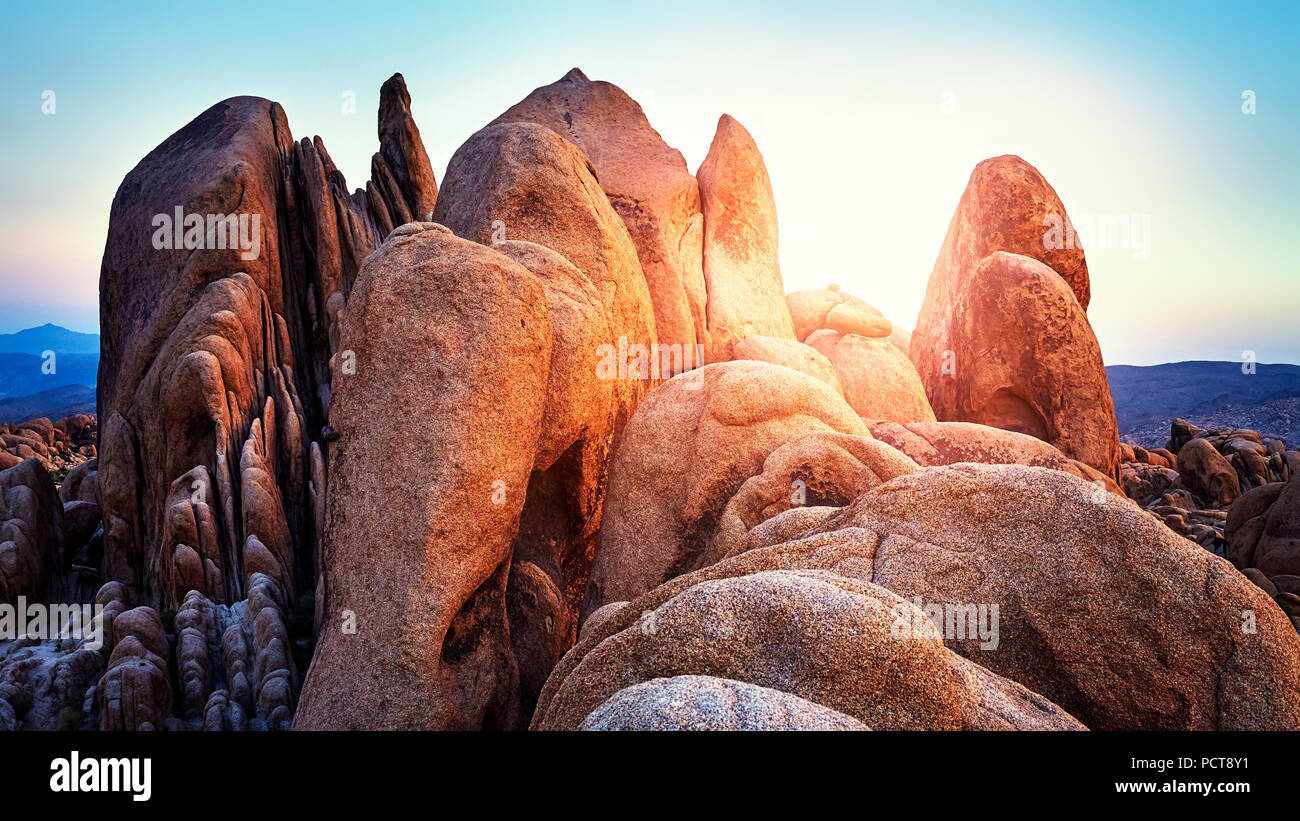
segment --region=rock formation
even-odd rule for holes
[[[543,288],[526,268],[488,247],[457,238],[440,225],[414,224],[400,229],[365,262],[349,305],[341,313],[341,345],[355,353],[355,375],[335,377],[330,417],[340,438],[331,446],[323,555],[326,598],[322,628],[294,723],[299,728],[512,729],[518,722],[519,671],[510,647],[505,601],[511,555],[542,430],[553,334]],[[394,417],[423,419],[417,428],[403,429],[391,424]],[[390,359],[394,350],[416,354],[400,364]],[[436,315],[456,321],[427,322]]]
[[[873,581],[903,596],[947,603],[999,603],[1000,629],[997,648],[983,649],[978,638],[950,639],[950,648],[1048,698],[1094,729],[1256,729],[1300,726],[1300,639],[1280,609],[1225,561],[1175,535],[1135,507],[1062,472],[1022,466],[961,464],[912,472],[871,491],[812,531],[828,536],[848,528],[862,528],[881,535],[871,564]]]
[[[784,545],[748,553],[678,578],[639,597],[591,631],[563,659],[543,691],[532,725],[535,730],[577,728],[606,701],[627,687],[659,678],[692,675],[729,679],[780,691],[849,716],[871,729],[1083,729],[1079,723],[1049,701],[958,656],[927,628],[903,634],[897,625],[930,624],[916,606],[863,578],[871,564],[859,565],[854,547],[818,551],[798,550]]]
[[[866,427],[840,395],[824,382],[788,368],[751,360],[716,364],[673,378],[650,394],[629,423],[612,464],[608,498],[584,605],[584,615],[611,601],[627,600],[699,565],[728,500],[749,477],[759,472],[767,456],[783,443],[810,431],[829,430],[865,436]]]
[[[903,452],[921,466],[937,466],[963,462],[974,462],[988,464],[1014,464],[1049,468],[1070,473],[1120,496],[1128,495],[1110,477],[1083,463],[1069,458],[1052,445],[1029,435],[973,423],[959,422],[940,422],[900,424],[891,422],[873,422],[868,425],[873,436]]]
[[[777,251],[777,225],[776,208],[765,164],[750,134],[733,117],[722,115],[708,153],[697,172],[704,218],[703,269],[707,291],[708,363],[729,361],[734,343],[750,336],[759,335],[795,339],[794,327],[785,301]]]
[[[1087,318],[1088,268],[1059,198],[1038,172],[1015,156],[988,159],[973,172],[934,267],[914,336],[838,286],[783,294],[775,204],[764,161],[747,131],[725,114],[696,177],[624,92],[575,70],[513,106],[456,150],[440,192],[400,74],[382,86],[370,181],[351,194],[319,137],[294,141],[279,105],[249,96],[219,102],[164,142],[126,176],[113,203],[101,275],[102,346],[98,413],[0,426],[0,602],[94,603],[91,633],[0,637],[0,729],[206,730],[363,729],[669,730],[674,729],[1300,729],[1300,454],[1267,434],[1173,422],[1165,449],[1121,443],[1098,344]]]
[[[576,67],[555,83],[537,89],[497,118],[492,124],[527,122],[543,125],[574,144],[587,156],[612,207],[622,220],[634,244],[652,304],[659,343],[681,346],[684,362],[662,375],[667,376],[704,363],[695,360],[696,344],[706,344],[706,291],[703,268],[703,223],[699,187],[680,152],[668,146],[647,119],[639,104],[612,83],[588,80]],[[507,223],[507,237],[516,236]]]
[[[686,675],[649,680],[620,690],[589,714],[578,729],[595,731],[700,730],[722,731],[745,730],[796,731],[864,731],[869,729],[859,721],[836,711],[774,689],[710,676]]]
[[[1043,263],[1065,281],[1084,311],[1091,300],[1088,273],[1083,251],[1059,196],[1037,169],[1017,156],[1005,155],[982,161],[973,171],[954,214],[929,279],[924,300],[911,340],[911,355],[927,391],[932,394],[943,375],[945,352],[953,349],[950,339],[952,324],[951,314],[961,288],[979,263],[990,254],[1001,251],[1030,257]]]
[[[55,485],[39,460],[34,457],[0,472],[0,604],[15,604],[20,597],[42,601],[59,601],[67,594],[65,576],[71,556],[66,553],[62,503]]]
[[[904,352],[884,337],[871,337],[829,329],[813,332],[805,342],[821,353],[832,363],[843,385],[845,399],[863,419],[901,422],[934,422],[935,416],[913,365]]]
[[[1025,433],[1053,444],[1067,455],[1119,481],[1119,445],[1115,416],[1100,350],[1080,303],[1060,275],[1031,257],[997,251],[984,258],[957,281],[945,317],[943,343],[944,364],[926,378],[924,359],[917,359],[919,334],[913,340],[913,360],[917,362],[936,416],[943,421],[968,421]]]

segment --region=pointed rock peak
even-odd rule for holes
[[[395,73],[381,86],[380,107],[380,120],[385,119],[385,112],[399,107],[409,113],[411,99],[402,73]]]
[[[575,81],[590,82],[587,76],[582,71],[579,67],[574,67],[560,79],[563,82],[571,82]]]
[[[396,72],[381,88],[378,118],[378,131],[381,154],[399,188],[410,214],[417,218],[432,211],[436,200],[437,188],[429,159],[411,112],[411,98],[402,75]],[[403,210],[394,202],[390,202],[390,209]]]
[[[720,116],[717,126],[714,139],[716,140],[725,136],[729,138],[743,135],[749,142],[753,142],[753,138],[745,127],[740,122],[730,115],[725,113]]]

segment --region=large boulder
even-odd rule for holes
[[[557,252],[586,276],[600,295],[610,336],[601,343],[615,367],[612,377],[618,409],[618,431],[657,377],[666,375],[649,360],[656,340],[654,311],[635,247],[625,226],[601,188],[590,160],[573,144],[546,127],[532,123],[500,123],[475,132],[450,159],[433,220],[451,229],[458,236],[491,246],[514,239],[532,242]],[[594,368],[598,352],[588,352]]]
[[[371,162],[375,177],[364,191],[351,193],[319,138],[294,142],[282,107],[265,99],[238,96],[213,106],[150,152],[124,179],[113,202],[100,278],[103,325],[98,397],[101,443],[96,483],[104,516],[105,571],[143,602],[171,610],[179,606],[192,580],[203,578],[202,591],[215,600],[230,603],[245,597],[248,580],[241,567],[259,562],[257,544],[289,557],[288,566],[308,575],[302,586],[314,587],[316,543],[314,499],[325,492],[311,472],[311,449],[322,444],[329,398],[329,359],[338,352],[336,318],[362,260],[387,232],[433,202],[437,187],[409,111],[410,98],[399,74],[380,90],[380,150]],[[168,541],[169,523],[186,518],[211,519],[218,551],[204,553],[198,545]],[[177,481],[189,483],[189,502],[178,503]],[[193,572],[207,558],[219,573]],[[290,593],[296,580],[280,578]]]
[[[339,437],[330,449],[323,549],[325,605],[319,639],[293,725],[303,729],[419,728],[448,729],[511,728],[518,722],[518,672],[510,644],[505,598],[512,550],[542,429],[553,340],[545,292],[532,272],[507,257],[428,223],[399,228],[365,263],[341,320],[342,348],[355,353],[354,374],[335,376],[330,420]],[[418,426],[396,424],[400,419],[420,419]]]
[[[984,258],[957,283],[945,327],[946,361],[942,372],[932,373],[925,386],[936,416],[943,421],[968,421],[1025,433],[1053,444],[1067,455],[1119,481],[1119,442],[1114,407],[1099,346],[1082,307],[1064,280],[1036,258],[998,251]],[[925,363],[917,359],[917,337],[913,338],[912,352],[919,369]]]
[[[169,644],[158,614],[150,607],[138,607],[120,614],[114,621],[114,639],[104,675],[95,688],[95,707],[101,730],[118,731],[166,730],[173,702],[173,692],[167,664]]]
[[[878,534],[881,543],[871,556],[869,579],[905,597],[960,606],[982,604],[999,606],[997,648],[987,649],[978,638],[949,638],[948,647],[1052,700],[1093,729],[1300,729],[1300,638],[1277,604],[1224,560],[1178,536],[1142,510],[1065,473],[1031,466],[965,464],[913,471],[872,490],[810,532],[819,539],[856,539],[862,530]]]
[[[747,479],[760,471],[767,456],[783,443],[810,431],[827,430],[866,435],[865,425],[837,392],[820,380],[785,367],[747,360],[709,365],[671,379],[651,393],[628,425],[611,467],[608,498],[583,609],[584,615],[611,601],[625,601],[699,565],[725,505]]]
[[[1231,463],[1206,438],[1192,438],[1178,450],[1175,467],[1185,486],[1211,506],[1220,509],[1227,509],[1240,494],[1239,476]]]
[[[682,350],[656,344],[654,312],[635,246],[597,179],[591,163],[578,147],[547,127],[529,122],[491,124],[469,138],[452,157],[434,216],[460,236],[495,248],[530,270],[542,284],[553,326],[552,368],[543,427],[515,547],[515,558],[533,565],[512,580],[511,605],[530,627],[516,620],[510,635],[518,650],[535,662],[520,667],[525,711],[563,648],[576,637],[576,620],[603,511],[610,450],[644,394],[659,378],[683,367]]]
[[[962,462],[974,462],[988,464],[1014,464],[1049,468],[1073,474],[1121,496],[1126,495],[1112,478],[1083,463],[1068,457],[1055,447],[1033,436],[970,422],[899,423],[875,421],[868,423],[873,436],[903,452],[921,466],[939,466]]]
[[[1267,577],[1300,576],[1300,477],[1292,477],[1288,483],[1271,483],[1250,490],[1238,497],[1229,510],[1224,533],[1227,544],[1227,556],[1238,568],[1256,568]]]
[[[911,340],[911,355],[927,391],[933,398],[936,384],[944,377],[945,352],[954,349],[952,311],[964,282],[984,258],[999,251],[1028,256],[1040,261],[1065,282],[1083,311],[1089,306],[1090,288],[1084,251],[1073,231],[1060,198],[1039,171],[1018,156],[1006,155],[985,160],[975,167],[955,211],[929,279],[924,300]],[[1058,228],[1061,242],[1054,232]]]
[[[851,553],[832,558],[820,551],[770,549],[741,556],[674,580],[638,598],[598,626],[567,654],[546,685],[532,723],[534,729],[574,729],[622,689],[655,679],[689,675],[725,678],[783,692],[851,717],[872,729],[1076,729],[1082,726],[1050,702],[967,661],[946,648],[926,616],[911,603],[863,579]]]
[[[72,553],[65,552],[63,507],[52,479],[38,459],[30,458],[0,472],[0,604],[15,604],[20,596],[33,601],[60,601],[68,591],[65,575]]]
[[[603,508],[610,451],[617,412],[614,380],[604,378],[593,366],[593,353],[610,335],[600,294],[586,276],[557,252],[531,242],[508,240],[495,248],[534,273],[546,296],[553,340],[541,434],[513,552],[513,565],[507,591],[512,643],[520,669],[522,705],[527,712],[555,662],[576,637],[577,620]]]
[[[777,215],[770,182],[761,154],[747,130],[727,114],[721,117],[708,153],[697,172],[704,222],[703,268],[707,291],[708,363],[729,361],[734,343],[749,336],[758,335],[795,339],[795,331],[785,299],[779,265]]]
[[[680,152],[668,146],[649,122],[639,104],[619,88],[608,82],[590,80],[576,67],[557,82],[538,88],[502,114],[492,123],[530,122],[543,125],[573,143],[590,159],[602,189],[627,228],[645,276],[660,344],[682,345],[685,368],[698,366],[695,346],[706,342],[705,310],[706,298],[702,257],[703,225],[699,189]]]
[[[902,422],[934,422],[935,416],[915,369],[907,355],[885,337],[869,337],[854,333],[843,333],[829,328],[813,332],[805,342],[821,353],[832,363],[843,384],[845,399],[863,419]]]
[[[685,675],[647,681],[620,690],[588,715],[577,729],[595,731],[863,731],[870,729],[859,721],[829,708],[771,688],[709,676]]]

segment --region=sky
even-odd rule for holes
[[[765,157],[778,208],[782,273],[787,292],[835,284],[881,309],[896,324],[913,327],[938,249],[973,166],[984,158],[1013,152],[1036,166],[1058,192],[1075,224],[1125,225],[1129,234],[1084,238],[1093,294],[1089,316],[1107,364],[1144,364],[1197,359],[1300,363],[1300,258],[1288,241],[1300,235],[1300,8],[1296,4],[1100,3],[709,3],[429,3],[376,6],[315,1],[310,3],[135,4],[5,4],[0,27],[0,333],[51,322],[82,331],[97,331],[99,268],[112,196],[125,174],[156,145],[215,102],[245,93],[281,102],[295,137],[320,135],[352,188],[364,185],[377,143],[375,115],[380,84],[394,72],[402,72],[438,180],[457,146],[514,102],[578,65],[588,77],[616,83],[641,103],[653,125],[695,170],[707,152],[719,115],[728,112],[748,128]],[[341,104],[347,92],[355,93],[355,114]]]

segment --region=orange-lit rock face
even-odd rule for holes
[[[708,362],[715,363],[730,360],[732,345],[748,336],[761,335],[795,339],[794,327],[786,306],[777,253],[777,214],[769,179],[761,154],[748,132],[730,116],[722,115],[708,154],[697,172],[704,216],[704,272],[707,289]]]
[[[1109,492],[1124,496],[1119,485],[1111,478],[1090,466],[1066,456],[1050,444],[1032,436],[985,425],[963,422],[937,422],[901,424],[889,422],[870,422],[872,435],[905,453],[922,466],[939,466],[962,462],[975,462],[989,464],[1015,464],[1050,468],[1073,474],[1091,482],[1101,481]]]
[[[543,287],[526,268],[489,248],[457,238],[439,226],[416,224],[401,229],[369,257],[342,317],[342,345],[355,353],[355,375],[336,374],[330,418],[340,437],[331,447],[324,545],[326,607],[315,658],[305,683],[294,726],[309,728],[510,728],[518,719],[518,672],[508,638],[506,594],[512,551],[541,432],[551,354],[551,326]],[[355,616],[355,632],[345,632],[348,612]],[[418,425],[394,424],[401,419],[419,419]]]
[[[913,364],[903,352],[885,336],[870,337],[824,329],[815,332],[807,338],[807,344],[819,351],[833,364],[843,385],[846,400],[863,419],[901,422],[934,422],[935,417]]]
[[[944,421],[968,421],[1028,434],[1053,444],[1067,456],[1091,466],[1118,482],[1119,444],[1113,406],[1100,349],[1081,306],[1064,281],[1042,263],[1028,257],[999,252],[983,260],[959,286],[948,321],[946,368],[928,388],[936,416]]]
[[[812,430],[829,430],[865,435],[867,428],[839,394],[823,381],[788,368],[755,361],[737,361],[710,365],[666,382],[647,397],[625,432],[611,468],[609,493],[584,607],[584,615],[611,601],[626,600],[699,565],[726,503],[748,478],[761,470],[766,457],[782,443]]]
[[[702,256],[703,224],[698,186],[680,152],[668,146],[647,119],[639,104],[614,84],[589,80],[576,68],[556,82],[537,89],[497,118],[493,123],[530,122],[545,126],[579,147],[591,161],[600,184],[631,236],[648,286],[659,342],[684,345],[688,350],[705,341],[705,291]]]
[[[525,240],[553,249],[584,274],[599,293],[611,337],[603,342],[616,346],[621,336],[631,344],[653,345],[656,341],[654,312],[636,251],[623,223],[602,191],[588,159],[580,150],[548,128],[530,122],[490,125],[473,135],[452,155],[433,220],[452,229],[457,235],[490,246],[500,241]],[[615,391],[620,429],[651,384],[649,380],[625,379],[617,381]]]
[[[993,252],[1004,251],[1031,257],[1044,263],[1065,281],[1085,311],[1089,303],[1090,291],[1084,251],[1075,236],[1071,247],[1047,248],[1058,243],[1044,241],[1055,217],[1068,221],[1063,203],[1048,182],[1032,165],[1011,154],[985,160],[976,166],[954,214],[928,282],[926,296],[912,334],[910,353],[928,393],[933,391],[941,372],[945,350],[950,350],[951,312],[959,289],[980,261]]]
[[[892,323],[885,319],[879,310],[862,300],[839,290],[835,285],[825,289],[814,289],[792,292],[785,296],[798,339],[805,340],[817,330],[827,329],[873,337],[889,336],[892,330]]]
[[[822,380],[843,394],[842,383],[832,363],[821,353],[810,346],[796,340],[764,336],[750,336],[735,344],[732,355],[733,360],[752,360],[768,362],[798,370]]]

